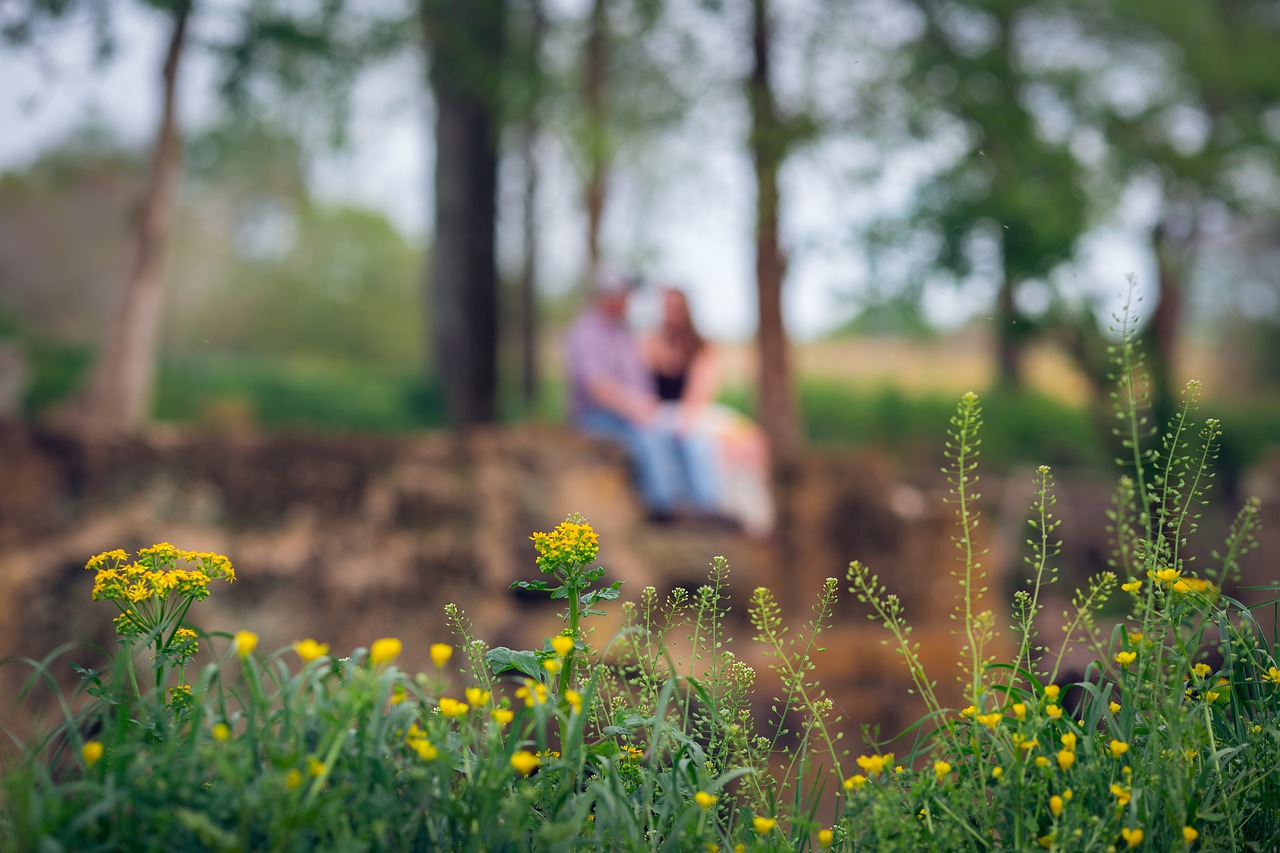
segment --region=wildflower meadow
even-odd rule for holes
[[[624,602],[619,584],[604,584],[595,529],[577,514],[531,540],[536,576],[517,585],[563,604],[563,628],[534,649],[490,647],[456,605],[445,608],[453,633],[430,647],[428,673],[400,669],[401,642],[390,636],[347,651],[304,637],[285,649],[263,650],[250,627],[233,634],[200,630],[198,602],[210,594],[234,594],[235,569],[225,556],[186,551],[163,542],[132,555],[114,550],[88,560],[85,590],[115,622],[120,649],[102,670],[80,669],[84,695],[61,697],[62,718],[3,768],[0,850],[467,850],[789,851],[794,850],[1275,850],[1280,833],[1280,642],[1231,591],[1258,527],[1259,503],[1245,502],[1226,539],[1206,561],[1189,558],[1199,508],[1208,498],[1220,424],[1196,419],[1198,385],[1188,384],[1178,415],[1159,432],[1146,424],[1141,361],[1126,312],[1115,351],[1115,409],[1127,463],[1108,514],[1114,545],[1109,561],[1075,594],[1062,637],[1042,638],[1035,629],[1060,547],[1050,468],[1037,470],[1024,583],[1007,614],[984,608],[976,487],[983,409],[976,394],[958,402],[946,451],[958,551],[956,626],[965,705],[947,708],[939,698],[938,673],[925,673],[902,603],[872,569],[857,562],[818,589],[805,624],[786,625],[773,592],[757,587],[747,598],[753,638],[728,637],[730,566],[716,558],[702,587],[661,596],[650,587]],[[893,740],[851,751],[838,709],[812,675],[824,632],[836,619],[867,616],[882,624],[928,713]],[[1087,649],[1094,661],[1079,682],[1063,683],[1063,658],[1072,647]],[[781,694],[762,698],[749,658],[767,661]],[[28,687],[51,682],[56,659],[6,661],[32,669]],[[625,627],[613,636],[597,636],[591,619],[619,607]],[[1114,627],[1101,617],[1105,604],[1119,600],[1126,614]],[[997,633],[1015,650],[1008,660],[991,655]],[[1274,619],[1280,584],[1261,594]]]

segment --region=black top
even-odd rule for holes
[[[673,376],[669,376],[661,374],[654,374],[656,391],[660,400],[665,401],[678,401],[682,397],[687,378],[686,374],[681,373]]]

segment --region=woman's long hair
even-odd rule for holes
[[[667,287],[662,290],[663,302],[662,322],[658,333],[672,353],[679,356],[681,369],[687,367],[707,343],[694,323],[686,295],[680,290],[673,287]],[[674,306],[674,311],[670,310],[668,306]]]

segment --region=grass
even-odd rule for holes
[[[957,545],[955,629],[962,709],[941,703],[937,673],[926,672],[900,599],[861,562],[822,584],[807,615],[788,619],[771,590],[759,586],[746,597],[752,646],[728,635],[729,566],[715,558],[705,584],[660,595],[652,586],[620,604],[620,584],[601,585],[597,534],[580,515],[532,536],[537,575],[515,586],[564,604],[563,628],[530,650],[488,646],[456,605],[444,609],[456,639],[429,647],[434,670],[411,674],[395,666],[401,642],[386,636],[341,657],[313,638],[262,654],[253,630],[207,634],[186,619],[214,581],[236,579],[228,559],[160,544],[131,555],[116,550],[90,558],[94,598],[113,610],[121,648],[101,668],[83,668],[84,697],[58,697],[63,716],[47,733],[20,744],[21,758],[3,769],[0,850],[597,850],[664,851],[928,850],[1273,849],[1280,832],[1280,643],[1228,592],[1255,540],[1260,504],[1247,500],[1219,550],[1193,566],[1186,551],[1209,493],[1221,432],[1217,420],[1197,421],[1198,386],[1189,383],[1178,414],[1159,435],[1145,421],[1141,364],[1126,338],[1117,355],[1116,421],[1133,473],[1120,479],[1108,517],[1114,537],[1110,559],[1074,595],[1061,638],[1035,633],[1060,552],[1050,466],[1036,469],[1024,583],[1007,614],[987,609],[980,540],[979,458],[988,454],[983,404],[966,393],[949,418],[945,456]],[[865,732],[861,754],[848,749],[839,712],[813,673],[826,630],[839,618],[842,586],[887,633],[928,713],[889,742]],[[45,658],[7,661],[32,671],[23,695],[54,681],[57,652]],[[1079,681],[1063,682],[1063,659],[1072,646],[1086,650],[1093,660]],[[596,638],[589,620],[620,605],[623,630]],[[1109,631],[1095,617],[1117,596],[1125,619]],[[1280,585],[1271,585],[1263,607],[1280,607]],[[750,660],[772,671],[768,694]]]

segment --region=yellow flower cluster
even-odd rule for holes
[[[777,825],[776,819],[768,817],[757,816],[753,818],[753,825],[757,833],[761,835],[765,835],[774,829]]]
[[[308,663],[328,654],[330,647],[326,644],[322,643],[310,638],[295,642],[292,646],[293,650],[303,661]]]
[[[212,580],[222,579],[230,583],[235,580],[235,572],[229,560],[221,554],[181,550],[166,542],[140,549],[136,561],[129,562],[128,554],[119,548],[93,556],[84,567],[95,572],[92,600],[109,600],[134,603],[161,601],[172,595],[200,600],[208,596],[208,586]]]
[[[411,726],[406,738],[406,744],[417,753],[420,758],[425,761],[434,761],[439,755],[438,748],[433,745],[419,726],[415,722]]]
[[[524,685],[516,690],[515,695],[518,698],[524,700],[527,707],[533,707],[541,704],[547,701],[547,688],[542,684],[529,679],[524,679]]]
[[[401,641],[396,638],[380,638],[371,644],[369,652],[369,662],[372,666],[376,667],[388,664],[396,658],[401,652],[403,647]]]
[[[870,775],[875,775],[881,772],[885,766],[892,766],[894,756],[893,752],[882,755],[865,755],[859,756],[856,760],[857,765]]]
[[[443,668],[451,658],[453,653],[453,646],[443,643],[433,643],[429,649],[429,655],[437,668]]]
[[[510,762],[513,768],[523,776],[527,776],[541,764],[541,759],[534,754],[526,750],[518,750],[511,755]]]
[[[1058,752],[1056,756],[1058,764],[1061,770],[1066,771],[1070,769],[1076,761],[1075,750],[1077,743],[1077,736],[1072,732],[1068,732],[1062,735],[1060,739],[1064,748]]]
[[[1184,595],[1193,594],[1211,597],[1216,596],[1217,590],[1213,583],[1206,579],[1191,577],[1183,577],[1175,581],[1171,586],[1171,591],[1177,594]]]
[[[595,559],[599,549],[597,532],[580,516],[573,516],[560,524],[551,532],[536,532],[530,537],[539,555],[535,562],[542,572],[550,574],[563,567],[587,564]]]

